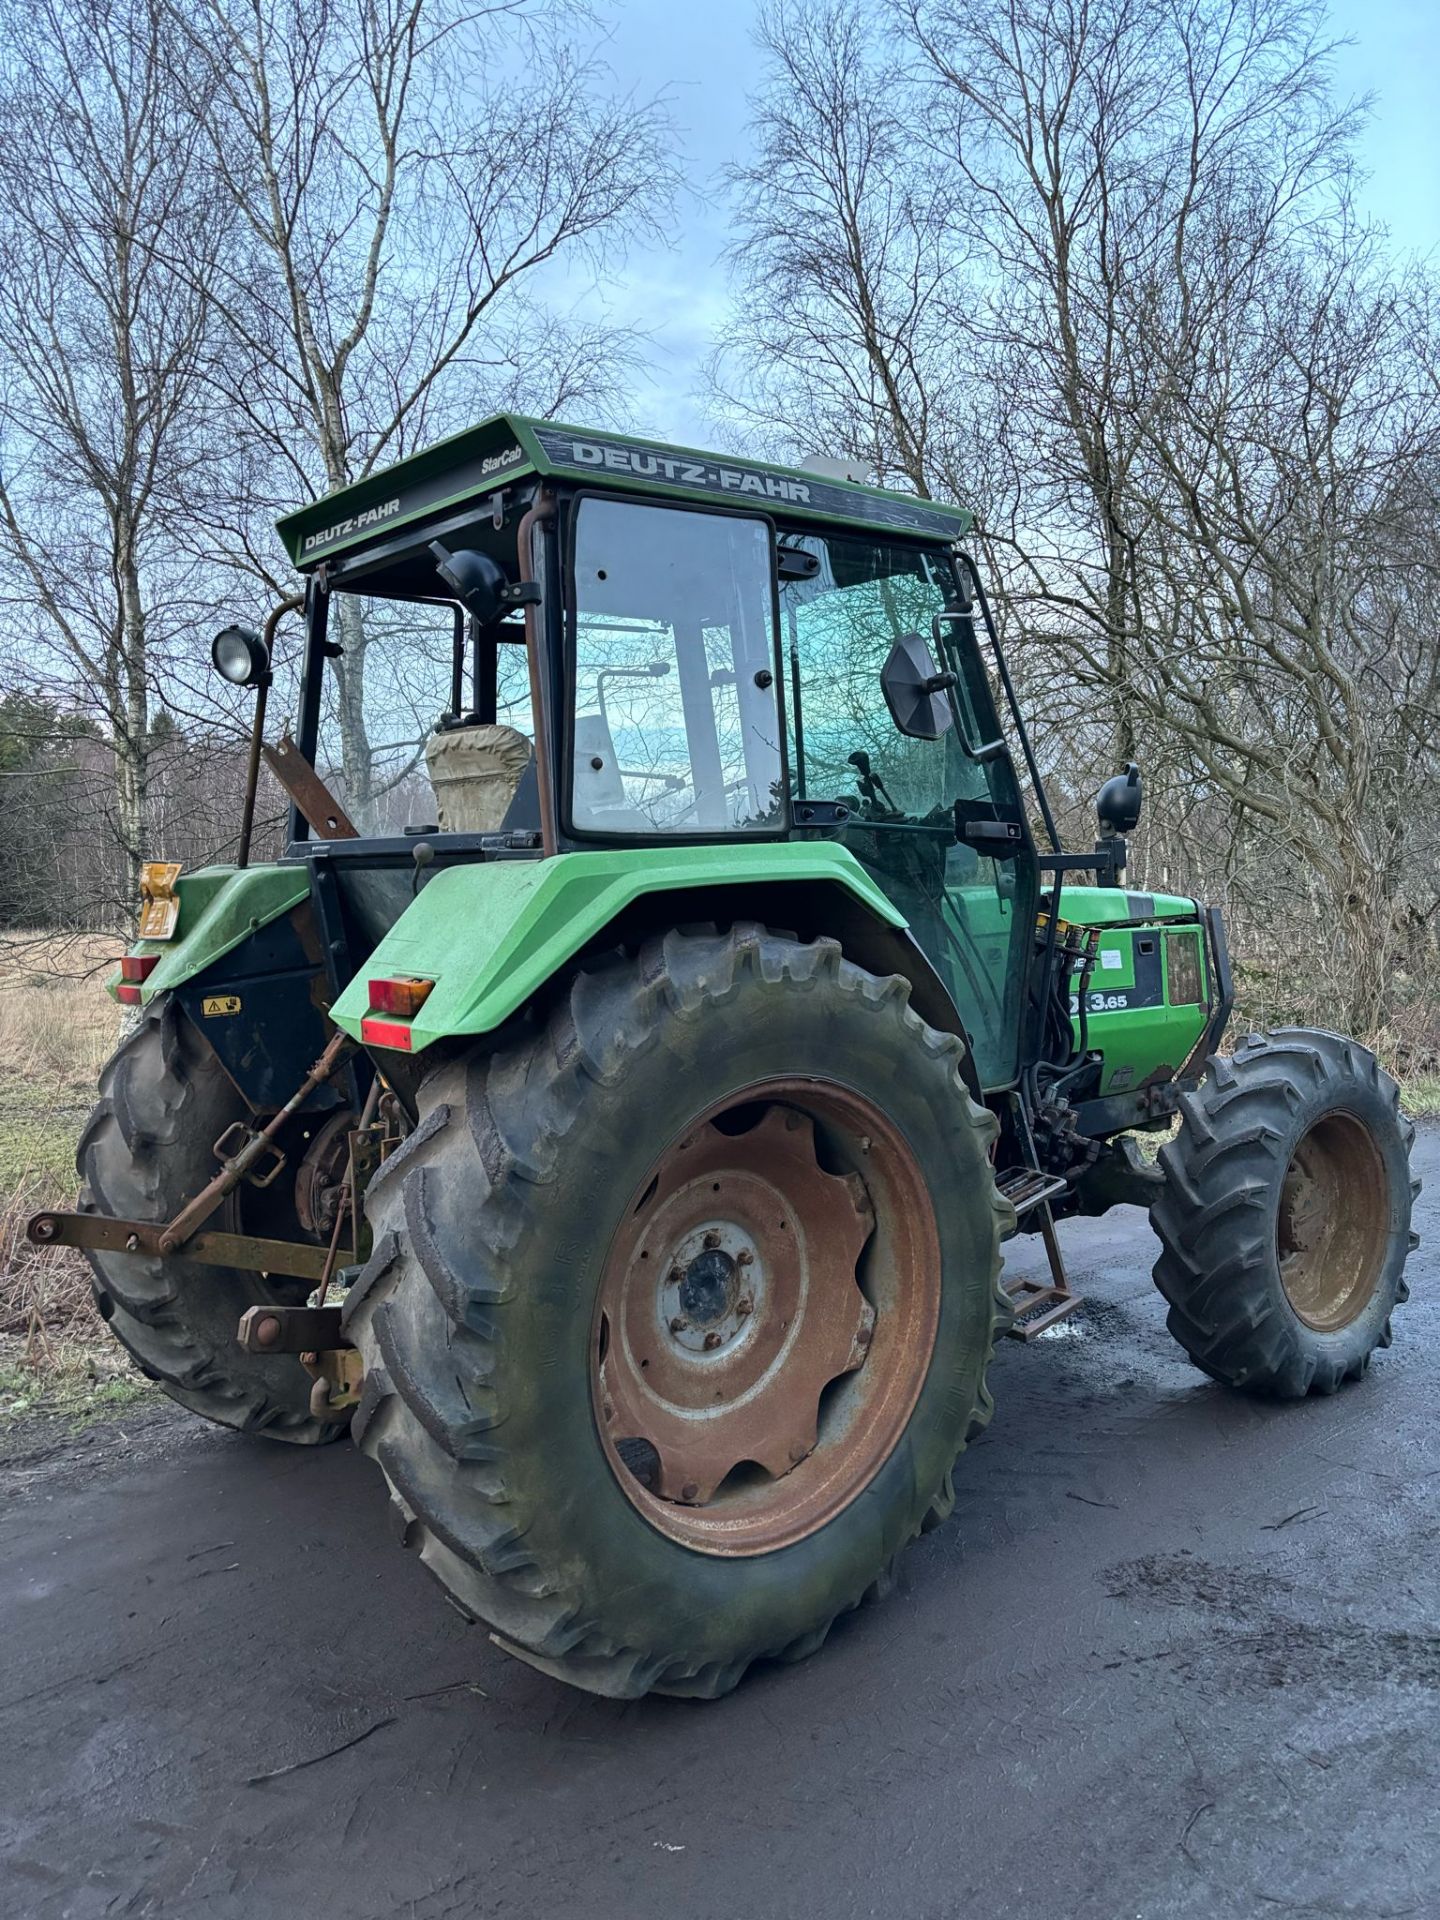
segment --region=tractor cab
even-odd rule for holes
[[[970,572],[957,547],[971,523],[965,511],[814,473],[736,463],[507,416],[281,522],[294,562],[307,574],[307,648],[295,749],[339,803],[348,832],[335,841],[296,789],[290,857],[324,857],[373,931],[399,901],[394,880],[420,855],[430,872],[464,861],[538,859],[557,852],[714,848],[717,874],[726,850],[822,840],[849,853],[909,926],[926,1006],[959,1008],[981,1085],[1011,1087],[1021,1072],[1039,878],[1036,853],[978,643]]]

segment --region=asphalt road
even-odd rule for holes
[[[1003,1351],[996,1368],[997,1419],[965,1464],[956,1520],[911,1549],[893,1599],[844,1623],[811,1663],[757,1674],[719,1705],[597,1702],[499,1655],[396,1545],[378,1477],[347,1445],[308,1455],[222,1435],[167,1414],[140,1416],[56,1457],[13,1460],[0,1479],[0,1915],[9,1920],[148,1914],[422,1920],[481,1915],[705,1920],[709,1916],[1071,1917],[1440,1914],[1440,1446],[1433,1409],[1440,1347],[1440,1132],[1425,1130],[1416,1153],[1427,1187],[1397,1340],[1361,1386],[1290,1409],[1254,1404],[1205,1382],[1170,1343],[1148,1277],[1153,1245],[1143,1219],[1121,1214],[1066,1230],[1077,1280],[1091,1304],[1073,1334]]]

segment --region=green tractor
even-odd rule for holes
[[[493,419],[281,521],[303,588],[304,649],[294,736],[263,740],[275,630],[226,629],[213,652],[224,676],[259,688],[240,863],[191,873],[148,867],[140,937],[113,987],[135,1024],[107,1068],[79,1153],[79,1211],[36,1216],[31,1238],[87,1250],[101,1313],[143,1370],[181,1404],[222,1425],[306,1445],[349,1434],[384,1472],[411,1548],[505,1650],[599,1694],[723,1695],[755,1660],[810,1654],[838,1616],[885,1589],[901,1549],[952,1510],[956,1459],[991,1417],[987,1370],[1000,1333],[1035,1334],[1075,1310],[1055,1223],[1124,1202],[1149,1207],[1171,1331],[1200,1369],[1230,1387],[1289,1400],[1360,1378],[1402,1300],[1414,1190],[1396,1086],[1364,1048],[1330,1032],[1284,1028],[1219,1051],[1234,999],[1220,912],[1125,885],[1125,845],[1142,803],[1133,766],[1103,786],[1093,847],[1062,850],[958,509],[855,483],[829,463],[784,469],[510,416]],[[274,864],[247,864],[261,753],[290,797],[288,847]],[[1001,1245],[1018,1230],[1043,1235],[1050,1280],[1004,1285]],[[1178,1124],[1151,1162],[1135,1136]]]

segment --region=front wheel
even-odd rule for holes
[[[1158,1156],[1167,1183],[1150,1216],[1162,1248],[1153,1276],[1170,1306],[1169,1329],[1199,1367],[1218,1381],[1249,1391],[1293,1400],[1361,1377],[1376,1346],[1390,1345],[1392,1311],[1409,1296],[1402,1270],[1416,1237],[1409,1231],[1413,1199],[1419,1188],[1408,1167],[1414,1128],[1400,1111],[1397,1085],[1364,1047],[1326,1031],[1294,1028],[1248,1035],[1231,1058],[1214,1059],[1199,1090],[1182,1098],[1180,1131]]]
[[[724,934],[670,932],[640,953],[576,973],[547,1023],[501,1051],[484,1045],[435,1071],[421,1089],[419,1124],[369,1190],[375,1252],[346,1302],[346,1324],[367,1368],[355,1435],[384,1470],[422,1560],[507,1649],[571,1683],[600,1693],[720,1695],[761,1656],[797,1657],[818,1648],[834,1619],[882,1584],[905,1542],[950,1510],[954,1459],[991,1411],[984,1379],[1004,1301],[998,1290],[1000,1232],[1012,1219],[988,1165],[995,1123],[964,1091],[959,1041],[921,1023],[899,979],[878,979],[845,962],[838,947],[744,926]]]

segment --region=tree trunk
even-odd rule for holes
[[[122,561],[120,583],[121,618],[119,679],[123,700],[123,713],[112,716],[120,838],[126,867],[127,914],[132,924],[139,912],[141,868],[146,857],[150,730],[146,617],[138,568],[131,550]]]

